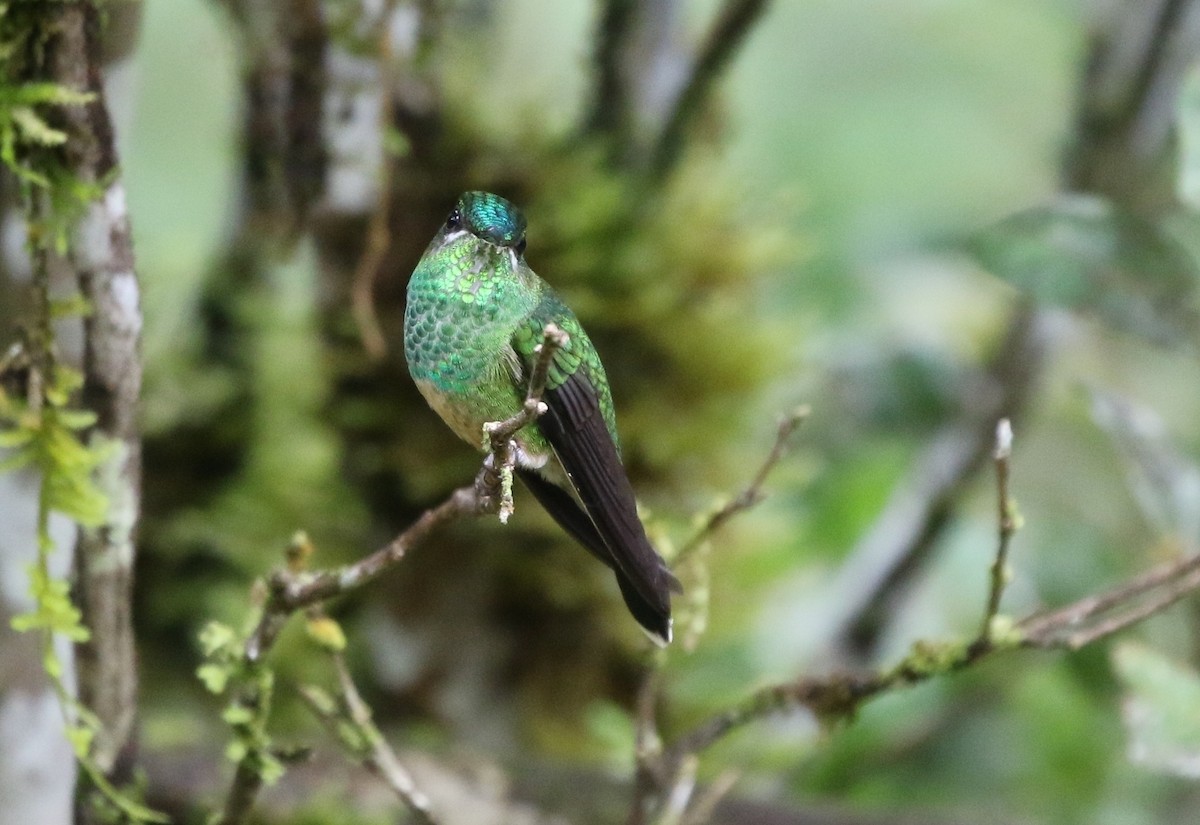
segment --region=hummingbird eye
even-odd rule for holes
[[[515,250],[518,255],[523,255],[526,249],[527,243],[526,238],[522,237],[515,246]]]
[[[452,230],[459,229],[462,225],[462,217],[460,211],[456,208],[451,212],[446,221],[446,228]]]

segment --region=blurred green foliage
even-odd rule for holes
[[[1092,419],[1086,387],[1106,387],[1156,410],[1184,453],[1200,448],[1200,374],[1193,359],[1143,342],[1191,339],[1197,229],[1183,219],[1165,230],[1107,210],[1065,211],[1053,198],[1087,31],[1075,1],[809,0],[777,4],[738,60],[724,92],[717,145],[692,157],[655,212],[636,232],[620,224],[630,182],[600,174],[594,157],[553,155],[546,138],[570,127],[586,88],[591,17],[585,5],[515,2],[450,47],[447,96],[527,182],[531,262],[583,316],[611,367],[621,422],[655,529],[681,541],[694,513],[741,485],[769,446],[774,412],[806,400],[814,409],[765,504],[717,539],[712,553],[710,629],[694,655],[673,652],[667,672],[669,729],[686,724],[764,681],[831,667],[819,646],[845,593],[832,586],[839,562],[872,522],[929,432],[960,405],[959,380],[989,353],[1017,294],[1004,280],[1054,305],[1096,310],[1086,321],[1062,319],[1056,355],[1016,440],[1013,489],[1027,523],[1015,542],[1008,613],[1078,597],[1152,563],[1164,547],[1125,484],[1122,454]],[[997,822],[1186,823],[1194,786],[1129,764],[1119,723],[1120,687],[1101,653],[1064,657],[1030,655],[877,701],[851,726],[824,731],[802,718],[773,721],[723,743],[705,762],[706,778],[728,764],[745,771],[744,792],[891,812],[908,809]],[[300,526],[314,534],[321,565],[349,559],[384,538],[345,472],[338,439],[326,420],[330,376],[345,367],[319,343],[312,256],[278,267],[249,312],[261,329],[249,357],[259,381],[249,454],[231,485],[175,518],[156,539],[154,569],[170,576],[141,584],[142,620],[175,657],[146,664],[148,747],[189,738],[211,706],[190,678],[199,655],[196,633],[206,617],[241,622],[249,580],[280,560],[283,543]],[[146,296],[147,425],[165,429],[231,388],[188,367],[198,345],[192,314],[207,268],[221,247],[235,174],[237,82],[230,34],[210,4],[147,3],[136,100],[122,151]],[[634,676],[585,659],[572,670],[554,669],[488,687],[505,714],[525,715],[515,727],[553,757],[626,767],[630,732],[620,689]],[[933,568],[893,617],[882,655],[904,651],[914,638],[961,635],[979,622],[994,539],[991,481],[977,478],[938,549]],[[523,600],[537,594],[568,617],[589,605],[588,559],[546,550],[565,544],[517,499],[527,545],[516,559],[446,547],[450,561],[486,565]],[[379,683],[368,698],[386,701],[422,637],[398,637],[390,579],[353,601],[349,656]],[[389,422],[416,450],[370,458],[403,470],[404,494],[423,501],[470,477],[476,460],[421,418]],[[280,680],[318,680],[327,674],[293,632],[277,650]],[[1195,628],[1179,619],[1156,621],[1138,633],[1165,651],[1186,651]],[[1123,651],[1117,663],[1141,700],[1157,664]],[[559,641],[530,614],[529,639],[565,650],[610,643],[591,635]],[[455,527],[457,545],[487,548],[499,529],[490,524]],[[1167,676],[1162,684],[1170,706],[1193,676]],[[478,579],[461,570],[461,600],[478,596]],[[430,744],[487,734],[437,729]],[[427,712],[429,688],[421,683],[404,694]],[[488,181],[510,173],[482,163],[469,172]],[[373,420],[379,409],[340,408],[338,415]]]

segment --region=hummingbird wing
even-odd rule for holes
[[[635,618],[650,633],[664,642],[670,641],[670,593],[681,588],[649,541],[636,511],[636,500],[620,457],[612,423],[611,402],[599,388],[607,386],[603,370],[590,341],[570,311],[547,287],[542,303],[513,341],[514,349],[523,356],[524,373],[528,373],[536,356],[532,348],[540,342],[545,324],[553,320],[566,330],[571,340],[556,353],[543,399],[548,411],[538,419],[537,427],[553,449],[573,488],[568,492],[541,478],[529,485],[551,515],[582,544],[615,571],[624,599]]]

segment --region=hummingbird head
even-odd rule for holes
[[[447,219],[445,229],[450,232],[465,229],[478,238],[494,245],[514,250],[518,256],[524,253],[526,242],[526,220],[520,210],[511,202],[495,194],[479,191],[469,191],[462,195]]]

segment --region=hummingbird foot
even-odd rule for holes
[[[474,488],[479,512],[486,514],[497,514],[502,524],[506,524],[515,510],[513,495],[513,480],[519,449],[514,441],[509,441],[504,448],[488,454],[485,458],[475,480]]]

